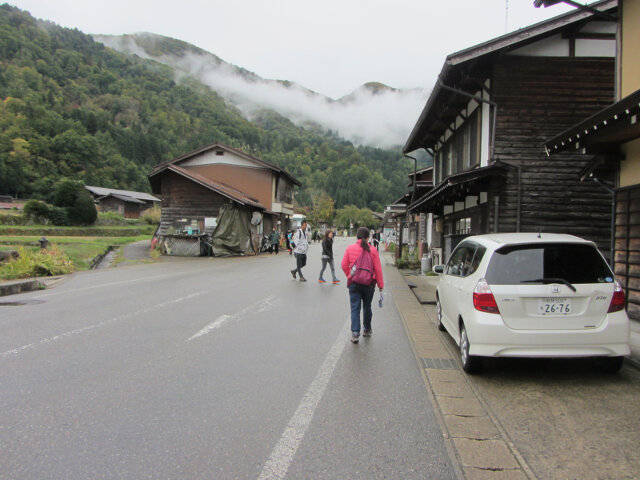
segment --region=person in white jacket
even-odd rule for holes
[[[302,273],[302,269],[306,264],[306,260],[308,248],[308,243],[307,224],[306,220],[303,220],[299,229],[294,234],[292,238],[292,242],[295,246],[293,250],[296,258],[296,268],[290,271],[294,279],[296,279],[296,274],[298,274],[300,282],[307,282]]]

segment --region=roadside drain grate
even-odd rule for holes
[[[436,369],[447,370],[455,370],[458,368],[456,364],[453,359],[447,358],[421,358],[424,368]]]

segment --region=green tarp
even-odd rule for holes
[[[217,225],[212,234],[213,255],[222,257],[255,254],[251,239],[251,213],[245,208],[235,204],[228,204],[221,207],[217,219]]]

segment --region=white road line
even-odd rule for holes
[[[305,394],[301,402],[263,468],[258,480],[283,480],[314,415],[316,409],[323,395],[348,340],[347,332],[344,328],[339,334],[311,385]]]
[[[170,273],[137,278],[128,280],[121,280],[112,282],[81,287],[68,290],[51,291],[51,292],[38,295],[33,297],[37,299],[72,293],[75,293],[90,290],[101,289],[107,287],[121,285],[138,283],[165,278],[178,278],[181,276],[190,276],[194,274],[210,270],[211,269],[199,269],[188,272],[180,273]]]
[[[64,338],[72,337],[97,328],[146,313],[177,303],[197,297],[210,292],[202,291],[179,298],[171,300],[142,309],[109,319],[103,322],[67,332],[13,349],[0,353],[0,360],[12,356],[16,356],[26,350],[53,343]]]
[[[187,342],[199,337],[205,335],[231,321],[238,320],[247,315],[258,313],[268,310],[279,302],[279,298],[274,295],[270,295],[264,299],[254,304],[248,306],[236,313],[231,315],[223,315],[219,317],[213,322],[209,324],[188,339]]]

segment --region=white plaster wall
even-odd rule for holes
[[[249,160],[240,157],[234,154],[225,151],[224,155],[216,155],[216,152],[212,150],[203,154],[180,163],[180,166],[196,166],[218,164],[234,165],[252,168],[264,168]]]
[[[576,48],[575,52],[577,57],[607,57],[614,58],[616,55],[616,40],[577,39],[576,42]]]
[[[569,42],[567,39],[563,39],[560,34],[548,38],[509,52],[508,55],[521,56],[542,56],[565,57],[569,55]]]
[[[490,111],[491,107],[489,104],[483,103],[481,108],[482,116],[481,132],[480,153],[481,162],[480,165],[482,167],[489,165],[489,156],[490,134],[491,127],[490,120]]]

